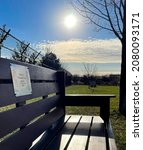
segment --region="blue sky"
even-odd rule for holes
[[[11,29],[11,33],[18,38],[27,42],[30,42],[32,46],[43,50],[43,53],[48,46],[49,48],[49,42],[51,48],[53,52],[55,52],[62,62],[66,64],[71,72],[74,74],[82,74],[83,63],[93,63],[98,64],[97,70],[102,74],[102,73],[106,74],[111,73],[120,73],[120,52],[121,46],[119,42],[114,35],[108,32],[104,31],[96,32],[93,25],[88,24],[87,20],[79,15],[72,7],[69,3],[69,0],[24,0],[1,0],[0,11],[0,26],[6,23],[7,29]],[[64,22],[65,17],[69,15],[69,14],[73,14],[77,20],[77,24],[74,28],[70,30],[65,27]],[[85,59],[90,58],[92,59]]]

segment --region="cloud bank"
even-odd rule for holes
[[[37,48],[45,50],[50,47],[51,50],[56,54],[59,59],[60,57],[61,62],[66,63],[74,62],[79,63],[120,63],[121,61],[121,45],[119,40],[117,39],[93,39],[85,40],[73,39],[75,40],[59,41],[45,41],[41,42],[36,45]]]

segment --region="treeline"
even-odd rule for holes
[[[117,75],[112,74],[110,75],[97,76],[91,75],[92,76],[85,75],[81,76],[77,75],[73,75],[72,78],[72,84],[77,85],[91,85],[92,83],[98,85],[111,85],[118,86],[120,83],[120,75],[117,74]]]

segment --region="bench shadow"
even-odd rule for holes
[[[54,130],[48,130],[45,132],[40,140],[31,150],[54,150],[65,149],[66,146],[67,148],[70,142],[71,142],[74,137],[78,136],[78,137],[80,141],[80,137],[86,136],[87,138],[87,143],[89,139],[89,135],[91,137],[93,136],[99,138],[97,137],[101,137],[105,138],[106,136],[105,132],[104,123],[93,123],[92,126],[88,123],[83,123],[81,122],[78,126],[76,121],[75,123],[72,122],[68,122],[59,130],[58,128],[56,131],[54,127]],[[64,119],[62,120],[61,120],[59,124],[60,124],[64,123]],[[114,138],[111,133],[109,136],[109,138]],[[53,135],[52,139],[51,136],[51,135]],[[45,145],[44,147],[43,149],[43,145]],[[66,135],[66,139],[65,137]],[[59,125],[58,126],[59,128]]]
[[[81,137],[86,136],[87,138],[87,143],[89,139],[89,137],[93,136],[99,138],[97,137],[101,137],[105,138],[105,131],[104,124],[102,123],[94,123],[90,129],[90,125],[87,123],[80,123],[80,124],[75,130],[75,125],[76,127],[77,123],[67,123],[64,127],[56,136],[57,137],[54,137],[53,141],[47,146],[46,150],[53,150],[66,149],[71,141],[72,141],[73,138],[76,137],[80,140]],[[66,136],[66,140],[65,138]],[[68,141],[67,139],[68,137]]]

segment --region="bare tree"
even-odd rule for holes
[[[122,45],[122,49],[121,66],[121,70],[120,89],[120,96],[119,109],[121,113],[125,115],[126,113],[126,0],[71,0],[71,3],[74,8],[84,17],[88,19],[88,21],[96,27],[97,31],[104,30],[106,30],[114,34],[120,41]]]
[[[96,65],[95,64],[87,63],[83,63],[84,68],[85,70],[85,74],[86,72],[87,76],[95,75],[96,69]]]
[[[96,65],[95,64],[87,63],[83,63],[84,68],[85,72],[86,77],[87,75],[88,83],[89,87],[92,86],[93,83],[94,88],[96,86],[96,82],[94,81],[93,81],[92,77],[96,75],[95,74],[97,70]]]

